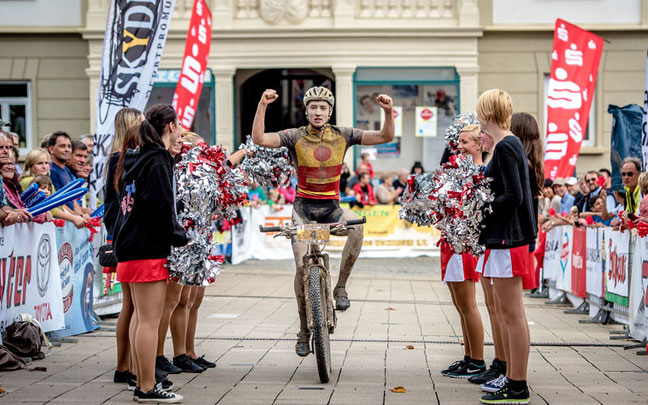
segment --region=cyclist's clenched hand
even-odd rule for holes
[[[387,95],[383,94],[381,94],[377,96],[376,101],[379,106],[384,110],[387,111],[391,111],[393,107],[393,102],[391,97]]]
[[[260,104],[267,105],[275,101],[278,97],[278,95],[276,91],[272,89],[266,89],[262,95],[261,97]]]

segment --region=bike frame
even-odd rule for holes
[[[329,268],[329,254],[323,253],[318,243],[309,243],[307,252],[303,257],[304,273],[303,271],[304,278],[302,281],[304,286],[306,314],[307,318],[307,325],[312,337],[313,335],[312,303],[309,286],[310,284],[310,269],[315,266],[320,268],[320,285],[323,286],[326,299],[326,317],[329,334],[333,334],[336,326],[336,318],[333,306],[332,286]]]

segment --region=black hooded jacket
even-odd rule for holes
[[[134,150],[128,150],[124,162],[124,171],[119,197],[119,208],[114,230],[113,243],[118,262],[167,258],[172,246],[184,246],[187,242],[187,236],[178,223],[176,218],[173,167],[173,159],[167,150],[158,146],[147,146]]]
[[[529,167],[523,145],[517,136],[506,136],[496,145],[491,162],[487,166],[485,176],[493,179],[490,186],[495,198],[491,205],[493,211],[491,215],[487,214],[484,221],[485,228],[481,231],[479,242],[490,249],[503,249],[517,247],[534,243],[537,232],[537,221],[534,217],[533,201],[529,175]]]

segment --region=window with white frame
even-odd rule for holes
[[[595,146],[595,123],[596,125],[595,116],[596,91],[595,89],[591,104],[587,127],[583,134],[583,139],[581,147]],[[543,134],[546,143],[547,125],[547,105],[546,101],[548,92],[550,76],[549,74],[544,74],[544,96],[543,100],[544,122]]]
[[[30,83],[25,81],[0,81],[0,119],[11,122],[10,127],[2,128],[8,131],[18,134],[19,142],[22,157],[32,148],[31,111],[31,100]]]

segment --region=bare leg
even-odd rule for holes
[[[453,304],[459,315],[460,319],[463,340],[464,352],[465,356],[471,357],[470,342],[467,338],[467,330],[466,323],[464,317],[459,308],[457,302],[456,293],[453,287],[453,283],[449,282],[447,285],[450,291]]]
[[[164,294],[164,304],[158,333],[157,350],[157,356],[161,356],[164,355],[164,345],[167,334],[172,313],[178,304],[181,294],[183,286],[177,283],[169,282],[166,286],[166,290]]]
[[[360,253],[363,242],[363,225],[355,225],[349,228],[348,235],[342,254],[339,277],[337,282],[336,287],[345,287],[354,265]],[[348,209],[344,209],[344,212],[340,219],[340,221],[350,220],[359,218],[354,212]]]
[[[521,276],[511,278],[494,278],[493,291],[499,302],[499,306],[501,318],[505,333],[508,337],[508,346],[507,373],[510,379],[515,380],[526,380],[527,367],[529,352],[529,331],[523,304],[523,293]]]
[[[468,280],[463,282],[450,283],[455,293],[456,305],[461,315],[465,325],[464,342],[469,342],[469,354],[472,359],[479,360],[483,360],[483,348],[484,334],[481,316],[477,308],[475,296],[475,286],[473,280]]]
[[[131,368],[131,358],[129,338],[129,332],[131,320],[133,313],[133,305],[130,290],[128,283],[121,283],[122,293],[122,308],[118,317],[116,329],[117,351],[117,370],[122,372],[129,370],[133,372]]]
[[[129,282],[127,285],[131,299],[131,303],[133,304],[133,313],[131,317],[129,328],[129,348],[131,359],[131,372],[137,376],[137,386],[140,387],[139,372],[139,360],[136,353],[135,349],[135,345],[136,335],[138,324],[138,320],[137,313],[134,309],[133,288]]]
[[[180,298],[176,307],[172,313],[170,321],[170,326],[173,344],[174,357],[176,357],[186,353],[186,342],[188,318],[188,302],[192,287],[190,286],[182,286]]]
[[[481,282],[485,297],[485,300],[490,320],[492,335],[494,343],[495,357],[504,362],[507,362],[507,355],[504,344],[502,331],[499,320],[499,310],[496,303],[490,278],[482,278]]]
[[[166,279],[154,282],[131,283],[133,295],[134,304],[138,322],[134,345],[137,358],[139,363],[138,368],[138,382],[143,392],[147,392],[153,389],[155,385],[155,367],[156,347],[158,331],[163,309],[166,286]]]
[[[197,324],[197,320],[198,310],[201,305],[206,290],[204,287],[196,286],[192,286],[189,301],[189,306],[190,304],[186,340],[186,354],[193,359],[197,359],[199,357],[195,351],[194,343]]]

